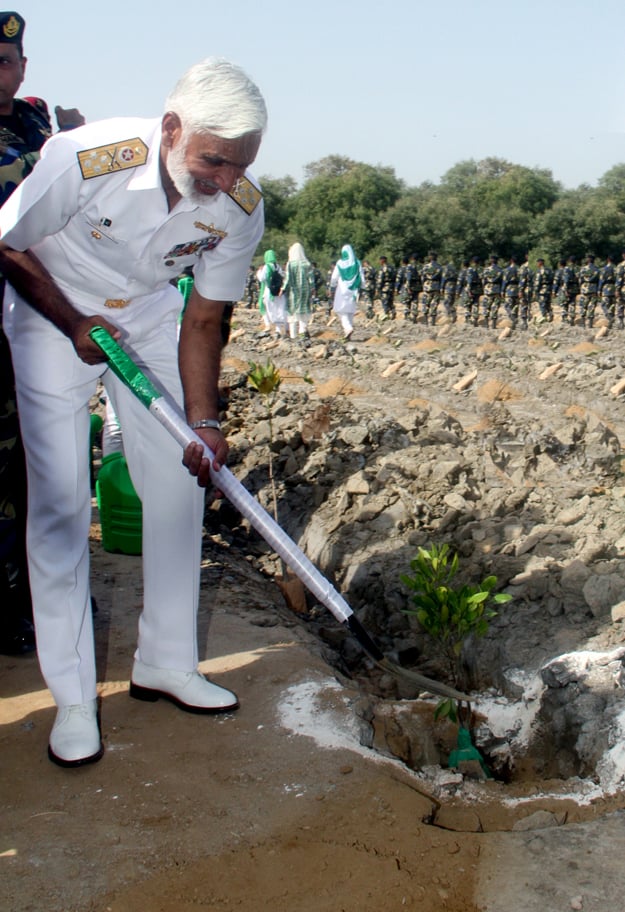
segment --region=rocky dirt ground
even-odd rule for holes
[[[409,594],[399,580],[419,545],[446,541],[458,551],[467,580],[493,573],[513,598],[465,657],[472,693],[474,735],[496,778],[481,781],[446,768],[456,729],[432,718],[435,702],[409,683],[376,667],[329,612],[292,586],[285,593],[280,562],[226,502],[207,506],[200,629],[204,671],[240,694],[241,710],[221,718],[188,717],[167,703],[143,704],[128,699],[127,687],[141,597],[140,558],[103,552],[96,509],[92,530],[93,573],[105,757],[93,767],[67,771],[50,765],[45,750],[54,711],[34,658],[0,658],[1,838],[2,908],[16,912],[114,912],[257,909],[344,912],[403,909],[501,912],[623,909],[621,865],[625,839],[622,672],[625,587],[625,479],[621,466],[625,333],[535,323],[524,333],[472,327],[358,320],[353,339],[344,344],[336,323],[317,313],[307,342],[276,341],[261,332],[257,315],[238,305],[223,368],[233,472],[272,510],[267,454],[272,446],[280,522],[340,592],[389,656],[401,666],[440,678],[445,669],[408,615]],[[246,386],[248,363],[271,360],[283,377],[268,426],[266,402]]]

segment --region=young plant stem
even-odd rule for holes
[[[273,466],[273,417],[270,402],[267,406],[268,414],[268,420],[270,432],[270,442],[269,451],[268,470],[272,496],[274,520],[279,524],[277,494]],[[282,557],[280,559],[282,576],[283,580],[286,580],[287,567]]]

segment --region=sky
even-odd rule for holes
[[[167,94],[187,67],[210,55],[226,57],[242,66],[261,88],[269,110],[269,127],[253,170],[257,177],[305,179],[305,166],[329,155],[345,156],[359,162],[390,167],[409,187],[436,182],[457,162],[495,156],[520,165],[547,169],[566,188],[595,184],[613,166],[625,162],[625,3],[621,0],[526,0],[522,3],[505,0],[352,0],[293,3],[285,0],[175,3],[170,0],[130,0],[108,4],[71,0],[25,0],[15,7],[26,20],[25,49],[28,70],[20,94],[44,97],[50,106],[78,107],[89,121],[118,116],[161,116]]]

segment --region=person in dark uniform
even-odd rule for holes
[[[580,293],[579,301],[580,315],[580,324],[583,328],[588,320],[588,326],[592,328],[594,321],[594,317],[598,296],[599,270],[595,263],[595,256],[589,253],[586,258],[586,262],[581,268],[579,273]]]
[[[395,289],[395,268],[388,261],[387,257],[383,255],[379,260],[380,264],[377,275],[377,292],[380,299],[383,311],[384,317],[394,319],[395,315],[394,295]]]
[[[531,311],[533,284],[533,273],[529,263],[529,258],[527,253],[523,262],[519,268],[519,291],[520,307],[521,329],[528,329],[528,321],[531,317]]]
[[[457,318],[456,305],[455,307],[456,294],[457,272],[453,263],[449,262],[443,267],[441,281],[441,292],[443,303],[448,320],[452,323],[456,322]]]
[[[421,276],[423,284],[422,307],[422,313],[426,326],[430,321],[431,325],[435,325],[441,297],[442,268],[437,259],[437,253],[434,251],[428,251],[428,261],[423,267],[421,271]]]
[[[404,303],[404,317],[415,323],[418,317],[419,297],[422,290],[422,283],[419,266],[416,254],[412,254],[409,260],[406,270],[406,299]]]
[[[467,322],[468,296],[467,275],[469,267],[469,260],[465,258],[461,261],[461,265],[456,278],[456,298],[460,306],[464,309],[465,317],[465,322]]]
[[[601,307],[608,322],[608,328],[613,328],[615,316],[616,292],[616,270],[613,257],[608,255],[604,266],[600,269],[598,289]]]
[[[559,305],[562,316],[562,322],[565,322],[565,308],[564,277],[566,266],[566,262],[565,258],[560,258],[553,274],[552,293],[552,306],[554,301]]]
[[[512,329],[516,328],[518,322],[519,310],[519,273],[516,256],[510,256],[509,265],[503,270],[502,281],[502,293],[505,310],[512,324]]]
[[[544,259],[540,258],[537,261],[537,267],[534,275],[533,290],[533,297],[538,304],[540,312],[542,318],[550,322],[553,320],[553,315],[551,303],[553,279],[553,272],[545,263]]]
[[[244,295],[244,301],[245,299],[247,309],[253,309],[257,306],[259,286],[256,276],[256,271],[252,265],[249,266],[247,274]]]
[[[479,315],[479,304],[483,291],[482,279],[479,268],[479,258],[474,256],[467,268],[465,280],[466,297],[465,298],[465,325],[470,323],[477,327]]]
[[[616,268],[615,273],[615,286],[616,306],[617,328],[621,330],[625,328],[625,253],[623,250],[621,261]]]
[[[0,652],[4,654],[21,654],[33,651],[35,646],[25,544],[26,499],[26,471],[18,418],[13,369],[9,345],[2,326],[2,315],[0,310]],[[47,106],[42,99],[24,100],[15,97],[24,79],[27,61],[23,51],[24,20],[17,12],[0,12],[0,205],[4,204],[15,189],[32,170],[39,157],[39,151],[52,132]],[[0,298],[4,293],[4,279],[0,276]]]
[[[575,321],[575,313],[577,298],[580,292],[578,273],[574,256],[569,256],[568,260],[564,269],[562,281],[564,290],[563,309],[562,319],[573,326]]]
[[[362,298],[366,308],[366,317],[371,320],[374,316],[374,303],[376,295],[376,270],[366,259],[362,261],[362,266],[364,278],[364,282],[362,292]]]
[[[501,302],[502,280],[502,269],[499,265],[497,255],[490,255],[489,265],[483,270],[482,278],[484,290],[483,307],[483,311],[484,323],[486,327],[492,324],[492,328],[496,328],[497,324],[499,307]]]
[[[395,280],[395,295],[401,303],[405,305],[407,275],[408,257],[402,257],[398,268],[397,268]]]
[[[316,310],[319,305],[320,301],[319,297],[321,288],[323,285],[323,276],[315,261],[311,261],[313,284],[313,288],[312,303],[313,311]]]

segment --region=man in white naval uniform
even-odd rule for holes
[[[89,401],[101,377],[121,423],[131,476],[143,504],[143,554],[144,600],[131,679],[131,695],[148,701],[164,696],[188,711],[205,713],[237,709],[237,695],[210,682],[198,672],[197,616],[204,488],[209,480],[209,463],[197,443],[184,452],[107,367],[104,356],[87,334],[95,324],[108,328],[171,399],[184,406],[187,419],[215,454],[214,469],[223,465],[229,451],[217,420],[222,318],[225,304],[241,298],[250,261],[264,228],[262,197],[247,169],[255,159],[266,124],[266,107],[259,90],[237,66],[213,57],[189,69],[169,96],[162,119],[118,119],[94,123],[54,137],[45,145],[40,162],[0,211],[0,269],[10,282],[5,297],[5,324],[15,363],[19,409],[27,457],[29,494],[28,550],[39,660],[47,684],[58,707],[47,750],[52,761],[67,767],[99,760],[103,752],[97,707],[96,674],[90,600],[88,535],[91,507],[88,457]],[[169,280],[193,264],[195,281],[177,342],[181,297]]]

